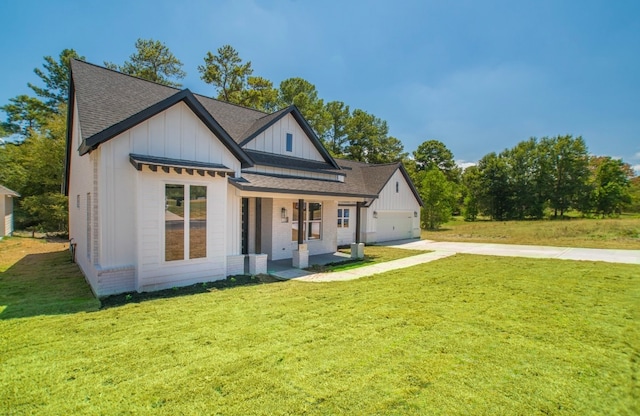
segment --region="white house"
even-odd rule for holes
[[[1,185],[0,186],[0,214],[2,214],[2,217],[0,221],[0,239],[5,236],[11,236],[14,230],[13,225],[14,225],[13,218],[13,199],[20,196],[19,194]]]
[[[147,291],[219,279],[235,274],[265,272],[267,260],[292,259],[293,266],[306,267],[309,255],[335,252],[339,244],[374,242],[419,236],[419,211],[422,203],[402,164],[371,165],[332,158],[295,106],[268,114],[136,78],[73,59],[71,69],[66,170],[64,189],[69,198],[69,231],[78,264],[98,297],[128,291]]]

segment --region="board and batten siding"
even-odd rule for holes
[[[247,149],[289,156],[318,161],[325,161],[322,156],[293,116],[287,114],[244,146]],[[286,137],[287,133],[293,134],[293,147],[291,152],[286,151]]]
[[[402,216],[405,213],[418,213],[413,217],[412,224],[412,237],[420,237],[420,206],[402,173],[398,168],[385,185],[379,195],[366,210],[362,210],[366,217],[365,223],[365,242],[374,242],[379,241],[376,236],[377,228],[377,218],[374,218],[374,212],[383,213],[397,213]],[[396,183],[398,183],[398,192],[396,192]]]
[[[130,231],[136,228],[135,214],[137,209],[135,194],[148,191],[135,181],[139,173],[129,162],[129,153],[220,164],[225,165],[239,174],[241,165],[234,156],[185,104],[179,103],[106,142],[101,145],[102,163],[100,171],[101,205],[106,209],[102,219],[103,240],[101,257],[103,267],[112,267],[137,264],[136,253],[137,239]],[[181,179],[203,178],[197,175],[190,176],[183,174]],[[226,189],[223,195],[213,197],[226,200]],[[210,176],[206,176],[207,180],[214,180]]]
[[[153,156],[221,164],[240,174],[241,164],[235,157],[184,103],[179,103],[118,135],[83,157],[76,150],[79,146],[78,110],[74,107],[74,122],[72,133],[71,174],[69,180],[69,215],[70,236],[77,245],[76,260],[96,294],[100,296],[132,290],[150,290],[225,277],[227,241],[228,224],[227,209],[227,178],[206,176],[167,174],[163,172],[138,171],[129,163],[129,154],[134,153]],[[200,260],[164,263],[164,186],[167,180],[173,183],[206,185],[208,190],[208,215],[209,229],[207,258]]]
[[[138,255],[136,290],[147,291],[186,285],[201,282],[226,278],[227,234],[232,227],[228,227],[227,198],[228,187],[226,178],[220,177],[201,179],[195,176],[187,176],[174,173],[159,173],[144,169],[138,173],[137,213]],[[164,260],[165,234],[165,184],[177,184],[203,186],[207,186],[207,257],[200,259],[169,261]]]
[[[72,138],[70,158],[71,175],[68,179],[69,209],[69,236],[72,243],[76,244],[75,257],[76,262],[96,295],[100,296],[97,272],[91,252],[95,246],[93,224],[88,224],[87,219],[97,216],[92,196],[97,188],[97,183],[94,179],[95,165],[98,161],[99,149],[80,157],[78,150],[79,146],[79,129],[77,105],[74,105],[73,113]],[[92,230],[88,234],[88,228]]]

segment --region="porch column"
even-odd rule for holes
[[[304,200],[299,198],[298,203],[298,234],[297,232],[298,245],[299,245],[303,244],[304,238],[303,225],[304,227]]]
[[[308,260],[309,254],[307,246],[304,242],[304,222],[305,218],[304,201],[303,199],[299,199],[298,202],[298,245],[297,250],[293,250],[292,255],[292,263],[293,267],[302,269],[308,267]]]
[[[361,243],[361,212],[362,202],[356,202],[356,220],[355,243],[351,243],[351,258],[356,259],[360,259],[364,257],[364,243]]]

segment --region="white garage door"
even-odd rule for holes
[[[392,212],[385,212],[378,211],[377,218],[376,240],[379,242],[386,241],[410,238],[412,238],[413,212],[400,212],[396,211]]]

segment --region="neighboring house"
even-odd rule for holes
[[[66,171],[64,189],[69,198],[69,234],[76,251],[76,260],[97,296],[130,291],[147,291],[219,279],[235,274],[267,272],[267,260],[291,259],[295,267],[307,267],[309,255],[335,252],[338,244],[373,242],[418,236],[421,201],[402,164],[370,165],[332,158],[295,106],[268,114],[136,78],[74,59],[71,68]]]
[[[0,186],[0,213],[2,216],[0,220],[0,240],[5,236],[11,236],[14,230],[13,225],[13,199],[20,196],[19,194],[1,185]]]

